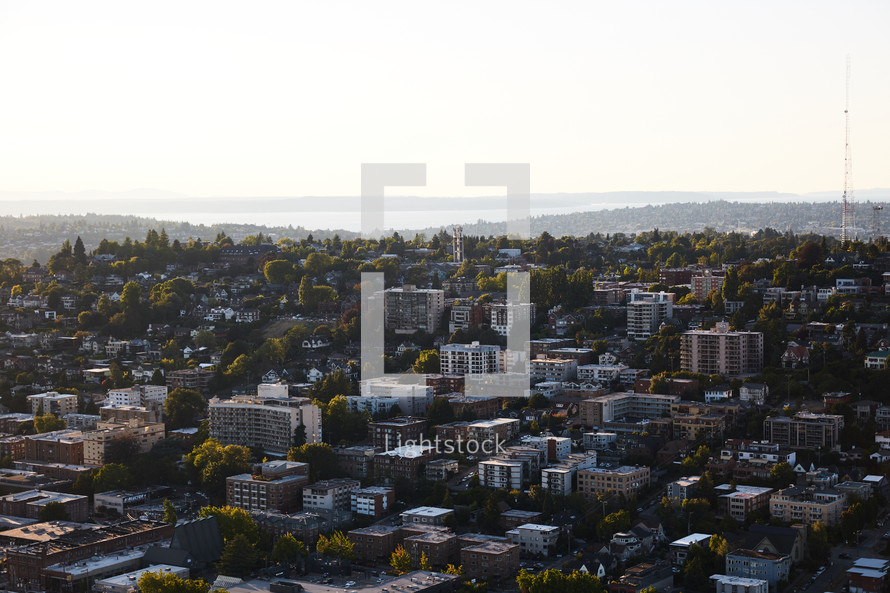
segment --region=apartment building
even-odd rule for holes
[[[368,423],[368,438],[373,446],[386,450],[403,446],[409,444],[419,444],[425,434],[428,423],[424,418],[398,417],[380,421]]]
[[[434,386],[410,382],[416,377],[408,377],[388,376],[360,381],[360,397],[378,397],[395,398],[402,413],[411,416],[424,416],[428,408],[432,403],[434,398]]]
[[[715,574],[710,576],[710,583],[715,593],[769,593],[769,582],[763,579],[756,579],[725,575],[721,574]]]
[[[550,557],[556,552],[556,545],[560,532],[560,528],[555,526],[531,523],[526,523],[507,531],[506,535],[512,543],[519,546],[520,554],[527,557]]]
[[[785,448],[774,442],[739,439],[727,439],[720,451],[720,458],[724,460],[736,460],[761,465],[769,465],[782,462],[789,463],[792,467],[797,464],[795,451]]]
[[[577,374],[578,364],[577,360],[566,358],[549,358],[543,354],[529,361],[529,371],[530,379],[534,382],[564,382],[574,380]]]
[[[99,420],[93,424],[94,429],[99,421],[124,423],[132,421],[137,421],[144,424],[159,423],[163,420],[160,408],[154,408],[150,409],[140,406],[104,406],[100,408]]]
[[[457,536],[449,531],[441,530],[434,530],[406,537],[403,542],[404,547],[411,557],[413,566],[419,565],[422,555],[425,555],[431,566],[437,568],[443,568],[450,564],[455,562],[458,556],[459,549]]]
[[[826,447],[833,448],[838,444],[844,421],[842,415],[817,414],[808,412],[799,412],[793,417],[775,416],[766,418],[763,426],[764,440],[781,445],[794,448],[818,449]]]
[[[455,301],[450,308],[449,327],[449,334],[453,334],[457,330],[466,330],[473,327],[477,327],[482,324],[484,317],[483,307],[478,302],[470,300],[463,300],[461,301]],[[475,281],[471,281],[475,288]]]
[[[149,385],[135,385],[131,387],[120,389],[113,389],[108,391],[106,401],[107,405],[116,406],[145,406],[151,403],[163,404],[166,399],[168,392],[167,386]]]
[[[712,438],[721,436],[724,432],[726,428],[726,420],[725,416],[715,414],[705,415],[698,415],[682,414],[671,417],[671,425],[674,437],[675,439],[695,440],[700,436],[707,438]]]
[[[476,341],[469,344],[448,344],[440,347],[440,357],[441,373],[445,375],[472,375],[501,372],[501,354],[500,347],[496,345],[484,345]]]
[[[720,291],[722,288],[724,278],[721,276],[715,276],[707,273],[703,276],[692,276],[690,280],[691,288],[691,292],[699,303],[704,302],[708,294],[713,290]]]
[[[684,500],[696,497],[697,486],[701,476],[688,476],[667,484],[666,496],[671,499],[675,499]]]
[[[750,514],[769,507],[772,488],[741,485],[737,485],[734,491],[719,495],[720,506],[724,507],[724,512],[739,522],[744,522]],[[720,492],[725,489],[718,486],[716,490]],[[730,485],[721,485],[729,489]]]
[[[165,423],[144,423],[138,420],[132,420],[127,422],[109,422],[99,421],[95,430],[83,432],[83,461],[84,465],[100,467],[108,462],[109,454],[113,449],[115,442],[125,439],[134,444],[138,453],[148,453],[156,443],[166,437]]]
[[[376,518],[382,517],[395,501],[395,489],[386,487],[367,487],[354,490],[350,493],[350,508],[353,514],[370,516]]]
[[[71,465],[82,465],[84,461],[84,435],[81,431],[73,430],[62,430],[34,435],[26,435],[24,443],[25,459],[50,463],[59,463]]]
[[[725,559],[727,576],[766,580],[769,584],[770,591],[776,591],[779,583],[788,581],[791,568],[791,559],[789,555],[750,549],[740,548],[727,554]]]
[[[133,520],[105,526],[76,530],[48,541],[43,541],[8,549],[7,554],[8,586],[15,591],[65,591],[70,590],[85,591],[90,589],[90,578],[108,575],[139,567],[144,552],[127,551],[139,546],[146,546],[154,543],[169,542],[173,536],[174,528],[172,524],[153,521]]]
[[[651,293],[647,292],[636,292],[628,294],[627,313],[627,335],[629,339],[644,340],[657,333],[662,323],[673,316],[673,301],[675,297],[674,293],[660,292]]]
[[[518,460],[503,459],[496,458],[480,462],[478,466],[479,485],[490,488],[503,488],[509,490],[517,489],[522,490],[524,482],[528,479],[523,462]]]
[[[400,515],[403,525],[425,525],[442,526],[447,518],[453,515],[454,511],[451,509],[427,506],[420,506],[404,511]]]
[[[396,526],[376,524],[367,527],[354,529],[348,532],[348,537],[353,544],[356,560],[384,563],[388,563],[392,553],[403,537],[401,527]]]
[[[504,418],[496,418],[489,420],[484,420],[472,422],[467,425],[467,440],[476,443],[479,449],[482,454],[492,454],[496,453],[495,448],[500,443],[502,447],[506,442],[514,438],[519,432],[520,424],[518,419]]]
[[[598,427],[603,427],[606,423],[618,420],[644,420],[670,417],[672,406],[682,401],[680,396],[626,392],[609,394],[581,401],[579,405],[579,419],[585,426]]]
[[[421,330],[430,333],[435,333],[439,328],[444,312],[444,291],[439,289],[419,289],[414,285],[405,285],[401,287],[386,289],[384,293],[384,328],[399,334],[410,334]]]
[[[614,469],[602,468],[590,468],[578,471],[577,477],[578,481],[578,489],[584,496],[589,498],[609,492],[624,494],[626,498],[636,497],[642,489],[650,484],[650,468],[641,466],[622,466]]]
[[[525,435],[520,439],[522,445],[544,451],[547,455],[547,459],[567,459],[571,453],[571,439],[567,437],[557,437],[550,435],[539,436]]]
[[[618,435],[614,432],[597,431],[595,432],[587,432],[583,433],[583,448],[586,450],[600,450],[600,451],[608,449],[616,444]]]
[[[166,387],[171,391],[177,388],[192,389],[200,392],[205,395],[209,393],[209,385],[215,374],[212,370],[197,368],[199,369],[186,369],[170,371],[166,372]]]
[[[706,375],[717,374],[728,377],[760,373],[763,367],[763,334],[759,332],[737,331],[730,331],[728,322],[718,322],[715,327],[709,330],[690,330],[681,334],[681,364],[682,370]]]
[[[425,475],[428,480],[436,481],[447,480],[452,476],[457,474],[459,470],[459,465],[458,460],[443,458],[429,461],[426,465],[425,470]]]
[[[309,482],[309,465],[305,463],[282,461],[273,461],[254,465],[250,473],[231,476],[226,479],[226,499],[228,506],[242,508],[249,511],[257,510],[262,511],[270,510],[285,513],[299,510],[303,487]]]
[[[80,522],[85,521],[91,516],[88,496],[55,492],[35,490],[29,490],[0,496],[0,514],[9,516],[33,519],[38,519],[42,510],[50,503],[58,503],[62,505],[67,513],[70,521]]]
[[[77,412],[77,395],[71,394],[63,394],[53,391],[43,393],[30,395],[27,396],[27,401],[32,414],[36,415],[41,410],[46,414],[52,414],[59,418],[69,414]]]
[[[490,308],[490,328],[501,336],[508,336],[515,325],[524,324],[532,325],[536,312],[534,303],[502,303],[500,304],[492,304]]]
[[[334,451],[337,457],[339,468],[349,477],[358,479],[373,476],[373,470],[374,456],[383,449],[377,447],[361,445],[356,446],[335,448]]]
[[[848,503],[846,494],[838,490],[829,488],[824,489],[804,488],[794,486],[771,493],[769,502],[770,516],[779,520],[794,523],[813,524],[820,521],[829,526],[840,524],[841,516]]]
[[[298,398],[237,396],[230,399],[212,398],[209,403],[210,435],[225,445],[232,444],[260,448],[272,454],[285,455],[289,450],[293,442],[293,436],[298,426],[304,425],[307,443],[321,443],[321,417],[319,408],[311,403],[308,398]]]
[[[345,478],[338,478],[318,482],[303,487],[303,507],[305,511],[321,511],[350,510],[352,492],[361,488],[361,483],[357,480]]]
[[[712,534],[698,533],[692,533],[670,543],[668,547],[672,565],[678,570],[685,562],[693,545],[703,547],[707,546]]]
[[[485,582],[502,582],[514,579],[519,570],[520,560],[520,546],[516,544],[493,541],[487,541],[476,545],[464,547],[460,551],[460,561],[465,578],[474,579]]]
[[[374,455],[374,477],[379,478],[396,478],[415,479],[420,475],[422,467],[430,461],[435,451],[432,446],[420,445],[407,445],[383,451]]]

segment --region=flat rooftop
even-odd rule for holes
[[[426,588],[457,580],[462,577],[440,573],[424,571],[414,571],[393,579],[386,577],[383,583],[371,583],[365,586],[357,585],[347,591],[360,591],[364,593],[383,593],[384,588],[388,591],[401,591],[418,593]],[[270,584],[276,581],[268,581],[255,579],[228,588],[229,593],[264,593],[270,591]],[[301,585],[306,593],[342,593],[346,590],[341,586],[319,584],[306,580],[290,579],[286,580]]]

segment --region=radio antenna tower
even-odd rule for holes
[[[871,206],[873,210],[872,227],[872,242],[876,241],[880,235],[879,212],[883,210],[884,206],[879,204]]]
[[[850,139],[849,105],[851,62],[849,54],[846,59],[846,72],[845,117],[845,138],[844,183],[842,202],[842,242],[846,242],[851,239],[851,232],[855,230],[855,209],[852,185],[852,157]]]

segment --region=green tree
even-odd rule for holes
[[[781,462],[773,465],[770,469],[770,478],[775,488],[784,488],[796,483],[797,479],[797,475],[789,463],[785,462]]]
[[[345,535],[340,531],[335,531],[329,538],[321,534],[316,543],[316,551],[322,555],[329,556],[346,560],[354,558],[354,543]]]
[[[440,371],[440,358],[439,353],[435,350],[423,350],[419,355],[412,368],[413,372],[417,374],[438,374]]]
[[[93,480],[93,488],[95,492],[103,492],[113,490],[127,489],[133,482],[133,477],[130,469],[125,465],[118,463],[110,463],[103,466],[97,470]]]
[[[41,508],[38,514],[38,519],[41,522],[56,521],[68,521],[70,518],[65,506],[60,502],[49,502]]]
[[[35,415],[34,420],[34,428],[38,434],[66,429],[66,423],[64,419],[56,418],[53,414],[49,414]]]
[[[205,581],[200,579],[183,579],[171,573],[165,573],[158,571],[150,571],[142,574],[137,581],[139,590],[143,593],[209,593],[210,589],[210,585]]]
[[[238,536],[244,537],[249,544],[256,544],[259,540],[259,529],[254,519],[248,512],[241,508],[225,506],[221,507],[207,506],[200,510],[199,517],[207,517],[212,516],[216,517],[223,539],[227,542]]]
[[[610,540],[613,535],[618,532],[625,531],[630,528],[631,518],[628,511],[623,509],[616,512],[611,513],[601,520],[597,527],[597,531],[601,539],[605,541]]]
[[[259,557],[255,546],[245,534],[239,532],[226,542],[220,560],[216,566],[220,574],[242,578],[247,576],[258,564]]]
[[[163,508],[164,512],[163,519],[164,522],[170,523],[175,525],[178,520],[176,512],[173,503],[168,499],[164,499],[163,504]]]
[[[280,564],[292,563],[296,560],[298,556],[305,556],[309,553],[305,545],[302,541],[296,539],[292,533],[286,533],[278,538],[275,543],[272,551],[271,558],[273,562]]]
[[[390,561],[390,565],[392,569],[396,574],[400,575],[408,573],[412,567],[412,563],[410,555],[400,543],[391,555]]]
[[[267,282],[274,284],[286,284],[292,282],[296,279],[296,272],[292,263],[286,260],[279,259],[268,261],[264,266],[264,275]]]
[[[444,398],[435,398],[433,402],[428,409],[426,416],[430,426],[436,426],[449,423],[455,421],[455,415],[453,407],[448,399]]]
[[[309,277],[308,272],[301,280],[298,291],[298,298],[305,312],[314,312],[316,304],[314,298],[313,284]]]
[[[197,426],[197,420],[205,413],[207,407],[207,401],[201,393],[195,390],[182,388],[176,388],[169,393],[164,403],[164,409],[167,419],[167,429],[174,429]]]
[[[556,569],[549,569],[538,574],[528,573],[525,569],[521,569],[516,577],[516,581],[522,593],[604,593],[605,589],[599,579],[593,575],[575,570],[568,574]]]
[[[310,464],[310,478],[314,481],[331,477],[335,477],[338,473],[338,459],[330,444],[324,443],[308,443],[298,447],[293,447],[289,452],[287,458],[290,461],[294,461],[306,463]]]
[[[292,443],[292,447],[299,447],[307,443],[307,438],[306,429],[304,424],[300,423],[294,431]]]
[[[208,439],[200,445],[195,447],[185,458],[185,466],[187,471],[194,479],[199,481],[206,492],[214,497],[220,498],[224,495],[225,479],[229,476],[248,472],[250,470],[251,452],[248,448],[236,445],[223,446],[220,442],[214,439]]]
[[[431,571],[432,567],[428,558],[426,554],[422,550],[421,556],[419,560],[418,566],[418,570],[425,571]]]

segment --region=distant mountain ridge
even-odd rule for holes
[[[769,227],[777,230],[840,236],[841,205],[838,201],[816,202],[781,200],[766,202],[716,200],[623,207],[592,211],[532,216],[531,231],[535,237],[545,230],[554,236],[625,233],[630,234],[654,229],[693,232],[708,228],[721,232],[752,232]],[[78,235],[82,237],[88,249],[94,249],[103,238],[120,241],[127,237],[142,241],[148,230],[165,228],[171,239],[203,238],[212,239],[221,231],[237,241],[260,232],[275,239],[286,237],[301,239],[311,234],[317,239],[330,238],[337,234],[344,239],[357,237],[357,233],[342,229],[312,229],[301,226],[279,226],[238,223],[206,225],[121,214],[93,214],[77,215],[43,214],[27,216],[0,216],[0,259],[10,257],[29,262],[34,258],[44,263],[66,238],[73,242]],[[879,231],[886,236],[890,230],[890,198],[879,201],[863,201],[861,194],[856,203],[856,227],[851,233],[867,240],[872,235],[873,205],[883,205],[885,210],[878,211]],[[506,231],[504,222],[480,221],[462,224],[465,235],[501,235]],[[403,236],[410,238],[421,232],[429,236],[442,230],[450,232],[453,224],[419,229],[398,229]],[[126,208],[126,203],[118,202],[119,209]]]

